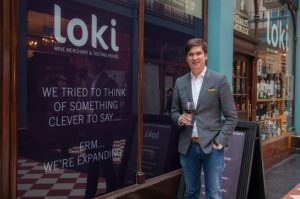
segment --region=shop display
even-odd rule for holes
[[[287,81],[285,60],[280,58],[282,56],[276,56],[270,53],[261,53],[261,57],[257,63],[257,95],[256,116],[256,120],[259,124],[261,132],[261,136],[264,141],[270,138],[279,136],[288,132],[287,125],[287,115],[289,115],[286,104],[287,102]],[[282,62],[282,65],[277,64]]]
[[[247,66],[248,66],[246,61],[242,61],[242,60],[238,58],[234,61],[233,66],[233,94],[236,106],[237,112],[238,110],[238,115],[240,120],[249,120],[249,116],[250,112],[249,105],[250,104],[248,95],[247,91],[248,85]]]

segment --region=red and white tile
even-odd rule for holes
[[[39,198],[50,199],[76,199],[83,198],[85,193],[87,174],[78,172],[70,169],[61,169],[45,173],[43,165],[44,163],[28,159],[18,159],[18,168],[17,191],[17,195],[19,199],[24,198],[41,199]],[[97,194],[105,193],[106,186],[105,179],[99,178]]]

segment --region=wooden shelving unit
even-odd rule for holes
[[[240,57],[236,57],[236,58],[233,63],[233,77],[232,75],[233,81],[233,95],[238,114],[239,120],[250,120],[251,107],[250,102],[248,90],[249,80],[248,75],[249,77],[249,63],[244,59]]]

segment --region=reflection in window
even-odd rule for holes
[[[18,105],[21,110],[25,110],[26,115],[20,118],[20,124],[26,124],[25,128],[19,126],[18,138],[17,198],[47,197],[45,196],[72,198],[91,198],[135,183],[135,164],[129,166],[129,157],[133,157],[132,163],[136,161],[136,156],[132,155],[136,150],[136,144],[133,138],[136,127],[133,111],[136,105],[132,103],[133,99],[133,52],[133,43],[137,43],[137,38],[134,34],[138,30],[133,22],[136,18],[136,10],[118,3],[117,7],[109,1],[97,1],[94,6],[90,0],[88,5],[85,1],[50,1],[28,0],[26,9],[21,7],[23,13],[27,12],[27,18],[20,22],[27,24],[26,38],[20,43],[26,45],[21,49],[26,49],[27,58],[20,60],[21,79],[27,82],[19,82],[20,90],[24,91],[27,102],[20,100]],[[103,9],[106,4],[110,4],[109,9]]]
[[[179,21],[182,22],[189,24],[193,24],[194,18],[192,17],[202,18],[202,3],[198,1],[194,0],[188,0],[190,1],[184,0],[146,0],[145,3],[145,8],[149,11],[154,12],[158,14],[166,16]]]
[[[179,168],[179,159],[177,149],[178,138],[179,134],[175,132],[177,129],[172,123],[169,115],[173,97],[173,88],[177,78],[189,72],[185,59],[185,44],[188,39],[196,37],[201,37],[203,33],[202,1],[172,0],[146,0],[145,4],[144,61],[143,97],[144,129],[144,140],[142,165],[147,179],[154,177]]]
[[[284,134],[291,130],[292,117],[293,113],[292,106],[293,95],[292,91],[294,82],[293,83],[292,64],[293,44],[290,40],[292,33],[291,17],[288,9],[286,6],[274,1],[264,1],[260,4],[258,28],[257,35],[260,42],[258,54],[259,59],[257,69],[257,116],[256,120],[259,122],[263,136],[262,137],[264,140]]]

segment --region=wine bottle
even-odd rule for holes
[[[274,95],[274,86],[275,88],[274,82],[275,76],[273,73],[270,77],[269,92],[270,90],[269,95],[271,97],[275,96]]]
[[[281,84],[279,74],[276,81],[277,87],[277,92],[276,90],[277,96],[277,98],[281,98]]]
[[[236,70],[236,74],[237,76],[241,76],[241,74],[240,67],[241,69],[240,63],[241,62],[237,61]]]

